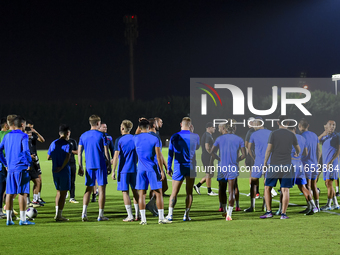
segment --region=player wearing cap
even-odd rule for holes
[[[72,151],[71,144],[67,141],[67,137],[69,132],[69,126],[62,124],[59,128],[59,132],[60,138],[52,142],[47,153],[48,155],[47,159],[52,161],[52,170],[55,187],[57,191],[55,202],[56,214],[54,218],[57,221],[68,221],[70,220],[62,216],[62,213],[65,203],[67,191],[71,189],[71,171],[69,161]]]
[[[202,151],[201,157],[202,163],[206,173],[206,176],[201,179],[200,182],[195,185],[194,186],[195,191],[200,195],[200,186],[206,182],[208,193],[206,193],[210,196],[217,196],[218,194],[212,191],[211,188],[211,178],[213,178],[214,174],[211,167],[210,162],[211,156],[209,153],[214,142],[212,135],[215,131],[215,127],[214,127],[212,122],[208,122],[206,125],[206,132],[202,135],[201,139]]]
[[[327,188],[328,194],[328,200],[326,205],[320,208],[320,210],[326,210],[339,209],[339,206],[333,185],[333,181],[338,178],[339,165],[338,167],[338,158],[340,150],[340,145],[339,136],[335,133],[336,123],[334,120],[329,120],[325,126],[325,130],[324,135],[319,137],[323,143],[322,147],[322,151],[323,165],[322,164],[323,177]],[[334,206],[331,205],[333,201]]]
[[[136,187],[137,166],[137,156],[134,143],[133,136],[130,132],[134,124],[129,120],[123,120],[120,126],[121,136],[115,140],[115,153],[113,159],[113,166],[112,179],[115,180],[115,170],[117,166],[119,158],[119,164],[117,172],[117,186],[118,184],[117,190],[122,191],[125,206],[128,216],[122,221],[126,222],[130,222],[134,220],[132,212],[131,204],[131,200],[129,194],[129,188],[130,186],[133,194],[134,205],[135,211],[135,220],[138,220],[139,216],[139,210],[138,201],[139,199],[138,192],[135,187]]]
[[[285,120],[285,116],[280,116],[277,124],[280,128],[270,133],[264,161],[264,167],[268,167],[269,156],[270,158],[270,165],[267,171],[266,175],[265,188],[265,192],[264,192],[267,209],[266,213],[259,218],[264,219],[273,217],[271,209],[271,199],[272,201],[271,192],[272,188],[276,186],[277,181],[280,180],[281,188],[281,192],[283,196],[282,201],[282,210],[281,219],[288,219],[286,212],[289,202],[289,189],[293,186],[294,178],[294,174],[292,170],[291,157],[293,145],[296,152],[296,156],[300,154],[300,148],[295,134],[288,130],[287,131],[287,126],[289,126],[290,122]]]
[[[173,217],[173,211],[177,201],[177,196],[182,184],[185,179],[186,183],[186,207],[185,212],[183,217],[183,221],[191,221],[189,214],[193,199],[192,193],[193,191],[193,187],[196,175],[196,151],[200,145],[199,136],[192,132],[194,128],[189,117],[184,117],[180,123],[181,131],[175,134],[171,137],[169,145],[168,164],[168,173],[172,178],[172,192],[169,201],[169,210],[167,218],[168,220],[172,221]],[[174,158],[174,168],[172,168],[172,162]]]
[[[18,115],[13,121],[14,129],[9,133],[5,135],[0,145],[0,161],[4,164],[7,169],[8,173],[6,187],[6,207],[7,225],[15,225],[12,219],[13,199],[16,194],[19,194],[20,221],[18,225],[32,225],[36,224],[26,219],[26,215],[27,195],[30,189],[30,180],[28,170],[29,172],[32,160],[30,154],[28,143],[28,135],[23,132],[26,126],[26,120]],[[6,153],[6,160],[4,156],[3,149]]]
[[[219,131],[223,134],[217,138],[212,147],[210,152],[215,153],[219,150],[219,170],[217,178],[219,182],[219,188],[220,200],[226,212],[224,215],[227,221],[232,221],[232,215],[235,199],[235,186],[239,172],[239,162],[243,160],[246,156],[246,153],[243,140],[239,136],[235,135],[236,129],[236,125],[232,124],[237,122],[233,119],[229,119],[227,124],[219,124]],[[226,189],[229,184],[229,194],[228,205],[227,207],[226,194]],[[239,152],[241,152],[241,156],[239,156]]]
[[[251,206],[243,211],[247,212],[251,212],[255,211],[255,198],[259,185],[259,180],[264,173],[263,164],[267,147],[267,142],[271,132],[270,130],[264,128],[263,121],[261,117],[257,117],[253,122],[255,131],[251,134],[248,145],[248,151],[254,162],[254,164],[251,169],[251,190],[250,188]],[[254,146],[254,150],[252,149]]]
[[[303,167],[305,172],[305,176],[307,181],[306,189],[307,188],[312,192],[314,199],[316,207],[314,209],[314,213],[319,212],[319,193],[317,188],[318,170],[318,164],[321,154],[319,144],[318,136],[314,133],[308,130],[309,125],[306,119],[301,119],[298,125],[299,130],[301,134],[306,140],[307,155],[302,155],[302,159]]]

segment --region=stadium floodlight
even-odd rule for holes
[[[124,33],[126,40],[126,44],[129,45],[130,65],[130,96],[132,102],[135,98],[134,93],[134,70],[133,51],[133,47],[136,43],[138,35],[137,27],[138,29],[137,16],[135,15],[125,15],[124,17],[125,29],[125,33]]]
[[[335,93],[337,96],[337,80],[340,80],[340,74],[335,74],[333,75],[332,76],[332,81],[335,81]]]

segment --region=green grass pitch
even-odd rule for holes
[[[298,213],[306,203],[304,198],[296,187],[292,188],[290,202],[295,205],[290,205],[287,212],[290,219],[281,221],[277,215],[270,219],[260,220],[262,200],[257,200],[255,213],[233,212],[233,221],[227,223],[218,210],[219,205],[218,197],[209,197],[205,188],[201,188],[202,195],[197,195],[194,191],[194,201],[190,215],[192,222],[182,222],[185,205],[185,188],[181,190],[174,212],[174,223],[166,225],[158,225],[158,218],[152,217],[151,213],[147,212],[148,225],[140,227],[139,222],[123,222],[122,219],[126,217],[126,213],[121,192],[117,192],[117,182],[109,178],[107,188],[107,200],[105,208],[105,215],[111,219],[107,222],[97,222],[98,210],[98,203],[90,203],[88,210],[89,222],[81,222],[82,202],[82,196],[85,190],[84,177],[76,177],[76,199],[81,203],[73,205],[67,201],[63,213],[71,221],[59,223],[53,220],[55,212],[54,202],[55,190],[52,178],[51,163],[46,160],[46,151],[39,151],[39,156],[43,173],[43,182],[42,197],[47,202],[44,207],[38,208],[39,213],[34,226],[19,226],[17,221],[15,226],[6,226],[5,220],[0,220],[1,244],[0,254],[20,254],[24,253],[39,254],[194,254],[250,254],[305,254],[309,253],[320,254],[338,254],[340,247],[340,211],[332,211],[333,213],[320,212],[312,216],[305,216]],[[249,192],[249,178],[239,178],[241,209],[249,208],[250,203],[249,197],[243,195]],[[321,190],[320,205],[325,205],[327,197],[324,182],[320,179],[318,185]],[[278,197],[274,197],[273,204],[274,211],[278,206]],[[164,198],[166,216],[168,209],[168,198]],[[215,177],[212,186],[217,189],[218,185]],[[169,189],[166,193],[171,194],[171,181],[169,181]],[[163,148],[164,155],[167,159],[167,148]],[[14,204],[14,209],[18,210],[17,199]],[[263,181],[259,189],[263,194]],[[195,184],[199,180],[202,174],[195,180]],[[198,153],[197,160],[201,159]]]

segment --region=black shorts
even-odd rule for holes
[[[247,155],[245,161],[246,166],[252,167],[254,165],[254,161],[252,157],[248,154]]]
[[[31,165],[31,169],[28,172],[31,180],[39,178],[39,176],[41,173],[40,169],[38,168],[36,164],[32,163]]]

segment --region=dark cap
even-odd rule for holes
[[[213,127],[214,127],[212,122],[208,122],[206,125],[206,128]]]

